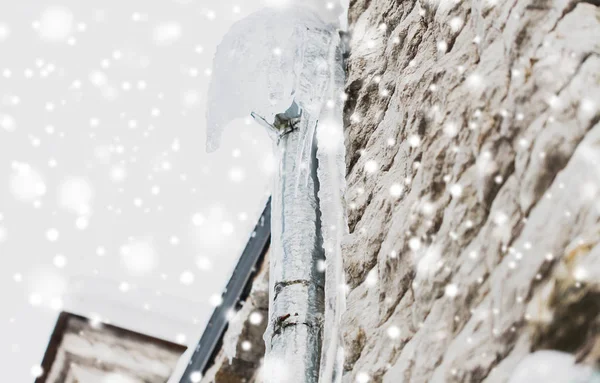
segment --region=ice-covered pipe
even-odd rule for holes
[[[317,383],[320,368],[325,292],[325,276],[323,267],[324,256],[318,195],[319,183],[317,172],[316,148],[314,138],[316,119],[306,112],[288,121],[290,131],[279,138],[275,149],[279,163],[272,195],[272,229],[270,255],[270,286],[269,323],[265,334],[266,354],[261,379],[266,383],[286,382],[293,383]],[[305,147],[304,139],[308,141],[306,160],[298,161]],[[308,176],[299,182],[297,176],[306,172]]]
[[[216,149],[223,129],[231,120],[251,114],[272,136],[279,166],[273,185],[269,323],[265,334],[266,352],[261,380],[267,383],[329,383],[341,381],[343,354],[340,341],[339,324],[345,301],[340,240],[347,231],[343,198],[345,183],[344,151],[342,121],[342,98],[345,76],[343,64],[343,46],[337,26],[323,22],[318,15],[308,9],[294,7],[281,9],[264,9],[235,24],[217,49],[209,94],[207,145],[208,151]]]

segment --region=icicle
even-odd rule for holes
[[[343,352],[340,328],[341,316],[345,309],[345,285],[341,247],[342,237],[348,233],[348,229],[344,196],[346,187],[345,174],[345,150],[343,128],[343,104],[341,96],[344,88],[345,76],[343,61],[344,49],[339,33],[335,33],[330,46],[328,61],[329,71],[328,88],[321,115],[321,120],[317,128],[317,158],[319,163],[318,176],[320,185],[319,196],[321,211],[322,230],[326,261],[325,316],[321,361],[320,382],[341,382],[343,363]]]
[[[253,308],[252,305],[246,304],[231,318],[226,334],[225,334],[223,340],[223,351],[229,362],[231,364],[237,353],[238,344],[240,343],[240,338],[244,329],[245,322]]]

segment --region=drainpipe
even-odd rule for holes
[[[266,352],[262,378],[265,383],[317,383],[320,369],[322,330],[325,291],[324,255],[319,202],[318,198],[319,182],[317,175],[316,140],[310,125],[317,122],[301,112],[295,103],[285,113],[277,116],[275,126],[271,126],[253,113],[255,119],[273,133],[278,132],[275,148],[279,162],[272,198],[272,213],[278,215],[272,219],[272,241],[270,249],[270,282],[269,325],[265,334]],[[304,144],[306,134],[312,134],[310,146]],[[305,147],[310,147],[310,155],[303,156],[301,152]],[[300,158],[306,158],[308,162],[301,162]],[[297,176],[306,173],[306,178]]]

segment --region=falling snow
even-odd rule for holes
[[[0,190],[0,252],[6,276],[3,288],[16,290],[4,302],[7,323],[13,317],[10,333],[2,334],[10,353],[19,353],[5,374],[9,381],[30,381],[31,367],[39,363],[50,330],[60,310],[74,311],[88,316],[92,311],[135,329],[141,316],[156,324],[157,318],[171,318],[161,326],[147,324],[149,334],[173,340],[178,333],[186,334],[185,344],[191,346],[202,327],[193,325],[206,319],[220,299],[221,290],[252,231],[267,200],[269,181],[275,167],[268,136],[249,136],[246,130],[227,135],[227,153],[206,157],[203,144],[205,103],[212,56],[220,33],[211,33],[256,10],[262,4],[257,0],[236,8],[223,3],[206,12],[192,2],[180,3],[169,12],[138,2],[124,13],[109,3],[83,7],[66,4],[17,4],[0,17],[0,46],[8,59],[0,63],[0,155],[4,189]],[[202,13],[204,24],[187,16]],[[191,313],[189,307],[199,305],[198,312]],[[29,318],[40,320],[34,326]],[[229,155],[237,147],[236,156]]]

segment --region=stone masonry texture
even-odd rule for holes
[[[521,359],[535,350],[552,349],[575,354],[582,363],[598,362],[600,275],[600,4],[596,1],[546,0],[352,0],[349,15],[351,37],[345,113],[350,236],[343,247],[349,294],[343,327],[346,350],[344,382],[368,381],[373,382],[506,382]]]

